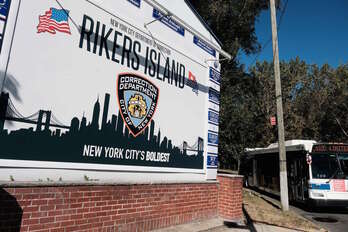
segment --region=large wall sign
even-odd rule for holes
[[[172,47],[159,40],[155,41],[143,28],[144,22],[140,22],[136,25],[127,23],[136,20],[134,12],[144,11],[144,18],[151,22],[155,9],[147,7],[133,7],[129,2],[140,6],[140,1],[120,1],[119,7],[124,9],[107,10],[88,1],[67,1],[41,0],[35,1],[23,0],[20,6],[7,73],[9,74],[5,84],[16,83],[10,91],[1,93],[0,102],[0,160],[28,162],[27,166],[34,166],[40,163],[56,168],[67,167],[71,164],[80,169],[116,169],[138,170],[139,167],[151,170],[203,172],[206,163],[216,165],[211,156],[207,162],[208,143],[217,146],[218,140],[216,131],[207,133],[208,120],[218,126],[218,111],[214,108],[207,117],[209,100],[216,104],[219,100],[218,92],[209,88],[209,67],[182,52],[181,43],[194,47],[192,36],[187,38],[181,33],[171,30],[173,40],[178,40],[178,47]],[[151,26],[164,29],[169,25],[163,21]],[[111,1],[105,1],[107,5],[119,5]]]

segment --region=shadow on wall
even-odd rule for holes
[[[8,92],[13,96],[16,100],[21,101],[19,90],[20,85],[19,83],[13,75],[9,74],[8,73],[4,82],[4,79],[5,73],[1,69],[0,74],[0,88],[3,83],[4,87],[3,85],[3,91]]]
[[[0,231],[20,232],[18,231],[20,231],[22,215],[23,211],[17,201],[15,197],[14,197],[6,191],[4,189],[0,188]]]
[[[19,91],[20,85],[18,81],[16,79],[12,74],[7,74],[5,79],[5,72],[2,70],[0,70],[0,95],[2,92],[9,93],[13,99],[15,99],[20,102],[22,102]],[[10,126],[12,123],[11,121],[7,121],[7,122]],[[10,114],[11,116],[11,112],[7,112]],[[0,108],[1,110],[1,105]]]

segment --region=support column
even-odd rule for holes
[[[36,132],[40,132],[41,131],[43,116],[44,112],[45,111],[41,110],[40,109],[37,123]]]
[[[219,174],[217,178],[219,182],[218,193],[218,212],[220,217],[226,221],[235,222],[240,222],[243,220],[242,201],[243,198],[242,193],[242,184],[243,176],[237,175]]]
[[[253,159],[253,186],[258,186],[257,171],[258,171],[257,168],[257,160],[255,159]]]
[[[49,130],[49,128],[51,117],[51,111],[46,111],[45,114],[46,112],[46,117],[44,130],[47,131]]]

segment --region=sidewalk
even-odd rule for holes
[[[294,232],[298,230],[293,230],[275,226],[268,225],[260,223],[253,223],[249,225],[241,224],[240,225],[233,223],[224,223],[223,219],[219,218],[212,219],[181,225],[176,226],[162,229],[159,230],[155,230],[155,232],[250,232],[248,231],[255,232]]]
[[[254,232],[279,232],[312,231],[326,231],[315,224],[292,211],[282,212],[279,205],[280,203],[275,200],[261,194],[248,189],[244,189],[243,194],[243,202],[244,222],[240,223],[241,224],[224,222],[223,218],[215,218],[207,220],[195,222],[187,224],[175,226],[158,230],[155,232],[245,232],[249,231]]]

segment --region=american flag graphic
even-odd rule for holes
[[[189,71],[189,80],[190,80],[194,82],[198,82],[196,80],[196,77],[191,73],[193,72]]]
[[[189,76],[187,80],[186,81],[186,85],[191,87],[193,92],[195,92],[197,96],[198,94],[198,84],[195,76],[190,70],[189,72]]]
[[[69,11],[62,9],[50,8],[50,10],[45,12],[45,14],[39,16],[39,23],[37,27],[38,30],[37,33],[46,32],[48,32],[52,34],[56,34],[56,30],[57,31],[64,33],[71,34],[69,25],[68,20],[69,15]]]

